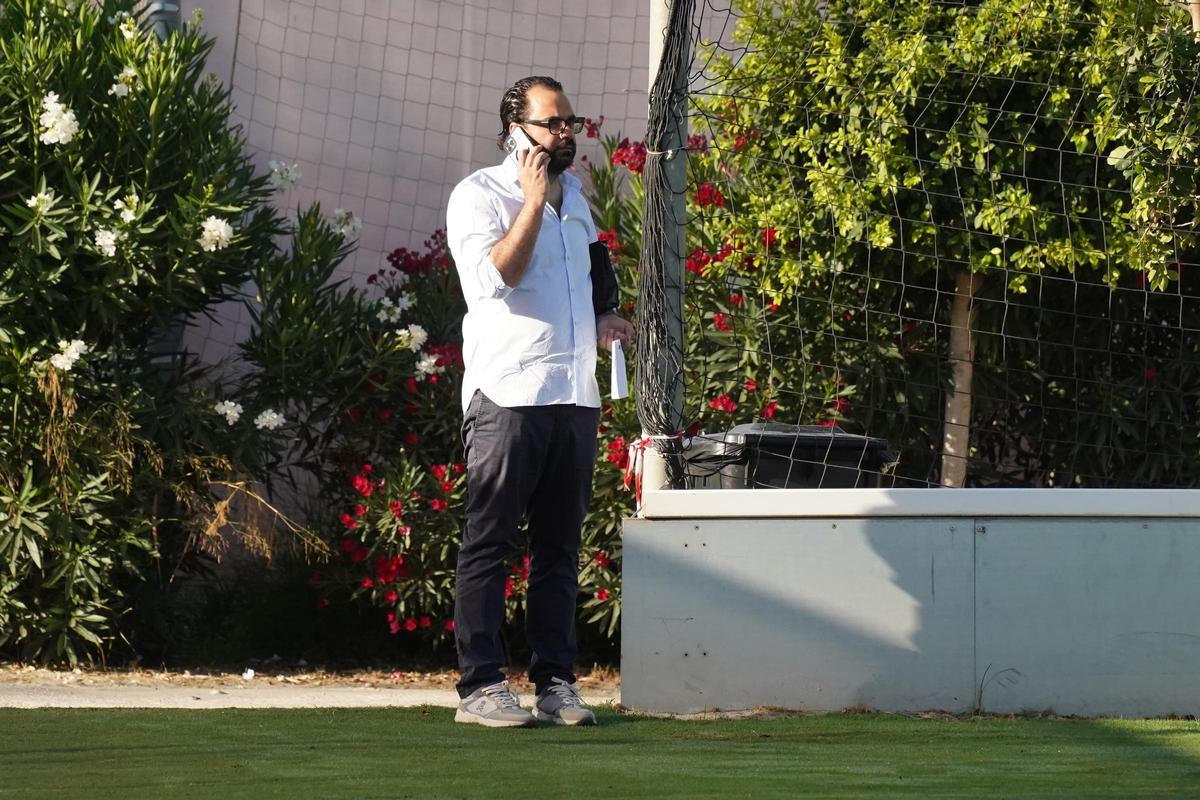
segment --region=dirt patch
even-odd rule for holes
[[[0,683],[43,686],[168,687],[205,689],[246,688],[257,686],[295,686],[319,688],[348,687],[387,689],[414,689],[453,690],[458,673],[444,670],[346,669],[329,669],[300,662],[289,666],[281,660],[252,663],[240,670],[174,670],[78,668],[71,670],[58,670],[20,664],[0,664]],[[619,690],[619,674],[610,668],[595,668],[580,672],[578,679],[581,691],[590,694],[616,694]],[[532,693],[533,687],[524,674],[510,676],[510,681],[519,693]]]

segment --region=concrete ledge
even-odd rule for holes
[[[1140,717],[1200,713],[1200,524],[1173,516],[1178,508],[1155,509],[1173,515],[1111,518],[1028,517],[1029,504],[1011,504],[1008,515],[809,518],[805,505],[794,507],[792,518],[740,518],[726,516],[737,504],[730,494],[816,496],[783,490],[674,492],[725,497],[720,518],[703,518],[694,505],[690,518],[627,520],[624,531],[622,638],[622,703],[634,709],[673,713],[744,709],[762,704],[826,712],[860,705],[890,711],[1053,711],[1063,714]],[[1082,503],[1073,491],[1050,491],[1069,505]],[[1179,493],[1147,493],[1129,501],[1141,507],[1151,499]],[[964,491],[916,491],[927,495],[962,496]]]

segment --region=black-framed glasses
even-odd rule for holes
[[[566,131],[569,127],[573,133],[577,134],[583,131],[585,125],[586,119],[578,116],[573,116],[568,118],[554,117],[540,120],[530,119],[522,119],[520,122],[537,125],[548,129],[551,134],[559,135]]]

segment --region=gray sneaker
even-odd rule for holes
[[[584,705],[574,686],[558,678],[552,678],[551,684],[542,692],[537,695],[535,705],[536,717],[539,721],[565,725],[597,725],[595,714]]]
[[[455,722],[479,724],[489,727],[528,727],[535,725],[535,718],[531,713],[521,707],[518,698],[506,680],[477,690],[460,702],[455,715]]]

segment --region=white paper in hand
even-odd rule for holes
[[[620,340],[613,340],[611,347],[612,356],[611,361],[611,399],[623,399],[628,397],[628,387],[625,361]]]

